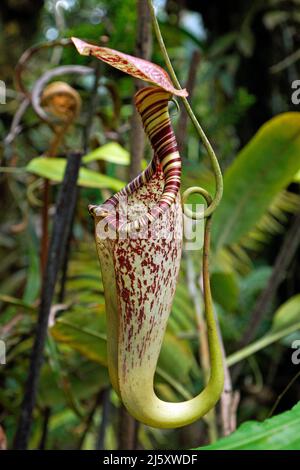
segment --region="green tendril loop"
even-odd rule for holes
[[[200,213],[194,212],[192,214],[194,219],[201,219],[211,216],[219,204],[221,200],[223,192],[223,180],[221,171],[218,160],[212,147],[205,133],[197,119],[186,97],[181,97],[186,110],[209,156],[214,174],[216,183],[216,189],[215,194],[205,211]],[[163,56],[168,70],[175,86],[181,90],[181,86],[175,72],[169,57],[160,29],[153,5],[152,0],[148,0],[148,3],[152,19],[155,34]]]

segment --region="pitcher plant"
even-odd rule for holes
[[[174,428],[186,425],[202,417],[215,406],[222,392],[224,379],[222,354],[217,326],[213,311],[208,271],[209,237],[213,200],[203,188],[190,188],[181,199],[180,193],[181,175],[181,160],[167,105],[174,95],[186,99],[187,91],[174,85],[166,71],[153,63],[104,47],[89,44],[77,38],[72,39],[79,53],[83,55],[91,55],[134,77],[150,82],[151,86],[140,89],[135,96],[135,105],[142,121],[144,129],[153,150],[153,158],[147,168],[124,188],[99,206],[92,205],[88,208],[95,220],[95,238],[101,269],[105,295],[107,322],[108,367],[112,385],[130,414],[138,420],[150,426],[162,428]],[[190,194],[199,192],[206,200],[208,207],[205,213],[205,231],[203,253],[203,289],[211,367],[210,377],[204,390],[196,397],[186,401],[173,403],[161,400],[156,394],[154,388],[154,378],[156,367],[175,293],[182,251],[183,229],[183,213],[182,204]],[[199,214],[186,210],[186,216],[199,219]]]

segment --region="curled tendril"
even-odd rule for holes
[[[67,114],[74,120],[77,116],[80,110],[81,100],[77,91],[64,82],[59,81],[48,84],[53,79],[64,74],[83,75],[93,73],[93,69],[89,67],[71,65],[73,66],[62,66],[52,69],[44,74],[35,82],[31,95],[31,101],[33,108],[38,116],[45,122],[51,125],[61,124],[67,121],[66,116],[63,116],[62,109],[58,110],[58,102],[61,102],[61,98],[68,96],[69,108],[71,100],[73,103]],[[45,108],[49,107],[49,101],[52,100],[52,103],[50,107],[52,107],[51,116],[48,115]],[[58,94],[61,97],[58,99]]]
[[[80,111],[81,107],[81,99],[79,93],[73,88],[65,82],[60,81],[56,81],[51,83],[44,88],[41,98],[41,104],[45,111],[50,114],[58,118],[63,122],[71,123],[78,115]]]
[[[176,111],[173,113],[169,115],[173,116],[176,116],[180,111],[180,109],[178,101],[173,97],[170,99],[170,103],[171,101],[175,106]]]
[[[208,191],[205,189],[201,187],[195,186],[196,187],[191,187],[189,188],[183,193],[182,198],[182,202],[183,206],[184,214],[188,217],[195,220],[199,220],[203,219],[203,214],[202,210],[201,212],[193,211],[187,207],[187,201],[190,195],[195,194],[200,194],[205,200],[208,208],[209,207],[210,207],[212,203],[212,198]]]
[[[223,180],[221,170],[215,153],[210,143],[196,117],[186,97],[184,96],[180,96],[188,114],[207,152],[210,159],[216,182],[216,191],[214,197],[210,197],[210,202],[204,212],[192,212],[191,214],[193,219],[200,219],[210,217],[219,204],[221,200],[223,192]],[[167,67],[174,84],[178,89],[182,89],[175,72],[167,52],[157,19],[153,5],[152,0],[148,0],[149,7],[156,36],[158,42]]]

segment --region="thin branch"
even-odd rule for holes
[[[93,73],[94,69],[90,67],[82,66],[71,65],[67,66],[60,66],[50,70],[44,73],[35,83],[33,88],[31,97],[31,101],[33,108],[38,116],[44,121],[50,123],[61,123],[61,120],[57,118],[50,119],[48,115],[41,106],[40,102],[40,98],[43,90],[49,81],[55,77],[60,76],[65,74],[84,75]]]
[[[298,49],[288,56],[286,57],[278,63],[270,67],[270,72],[273,74],[279,73],[289,67],[295,63],[299,60],[300,60],[300,49]]]
[[[96,110],[97,104],[97,93],[99,80],[101,73],[102,65],[98,60],[95,64],[94,75],[94,82],[90,97],[86,121],[83,132],[82,141],[83,153],[86,154],[89,148],[89,141],[92,128],[93,118]],[[64,252],[64,256],[61,271],[60,288],[58,297],[58,301],[62,303],[64,301],[68,267],[73,231],[77,202],[79,195],[80,190],[77,186],[76,197],[76,203],[73,211],[72,218]]]
[[[221,396],[220,405],[220,414],[222,429],[222,435],[226,436],[230,434],[236,430],[237,421],[236,417],[238,405],[240,400],[240,396],[239,392],[233,390],[231,375],[229,369],[229,367],[226,362],[226,354],[223,339],[221,333],[218,318],[217,322],[219,333],[219,338],[221,345],[223,358],[224,372],[224,389]]]
[[[118,446],[119,450],[136,450],[138,428],[139,424],[136,420],[131,417],[123,405],[121,403],[119,413],[119,425],[118,442],[119,440]]]
[[[274,413],[278,405],[283,397],[288,391],[300,376],[300,371],[298,371],[298,372],[290,381],[283,391],[277,398],[268,415],[268,418],[270,418]]]
[[[51,417],[51,409],[50,407],[46,407],[44,410],[43,421],[42,433],[39,446],[39,450],[45,450],[46,448],[46,444],[48,433],[50,417]]]
[[[102,391],[102,418],[100,423],[99,432],[97,436],[95,447],[96,450],[105,450],[105,439],[107,428],[108,427],[111,408],[110,395],[110,389],[108,388]]]
[[[27,66],[28,61],[38,52],[44,49],[49,49],[58,46],[69,46],[73,45],[72,41],[68,38],[63,38],[56,40],[47,42],[32,46],[25,51],[20,58],[16,66],[15,73],[16,88],[20,91],[26,96],[29,97],[29,93],[25,86],[23,82],[23,73]]]
[[[57,279],[64,253],[66,240],[68,235],[72,217],[73,210],[76,199],[76,186],[82,155],[73,153],[69,155],[63,180],[58,197],[57,201],[47,265],[44,276],[40,307],[39,308],[37,325],[28,373],[18,426],[15,438],[14,449],[27,449],[32,422],[32,415],[36,402],[39,379],[41,368],[43,363],[45,344],[47,336],[49,316],[54,294]]]
[[[82,449],[83,444],[90,429],[93,424],[95,414],[101,402],[102,398],[102,390],[96,397],[95,401],[92,407],[85,420],[85,423],[84,430],[81,435],[79,440],[78,447],[77,445],[78,450]]]
[[[16,137],[21,131],[21,129],[20,122],[30,103],[30,100],[27,98],[23,98],[15,114],[14,115],[11,126],[9,132],[5,138],[4,141],[4,145],[6,146],[11,145],[13,141]]]

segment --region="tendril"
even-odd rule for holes
[[[216,186],[216,191],[214,197],[210,197],[210,203],[204,212],[199,213],[190,211],[190,213],[193,219],[199,219],[208,217],[215,211],[221,200],[223,192],[223,180],[221,171],[217,157],[205,133],[195,115],[186,97],[180,97],[183,101],[186,110],[209,156],[215,178]],[[182,88],[174,70],[167,51],[160,29],[153,5],[152,0],[148,0],[148,3],[152,19],[155,34],[167,67],[174,85],[179,89]]]

